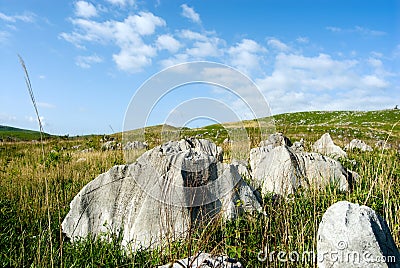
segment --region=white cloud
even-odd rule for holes
[[[227,50],[230,56],[230,63],[234,66],[243,71],[247,73],[251,71],[260,67],[260,62],[261,54],[265,53],[267,50],[263,47],[253,40],[248,39],[244,39],[239,43],[231,47]]]
[[[75,15],[78,17],[88,18],[98,16],[96,7],[92,4],[88,2],[84,1],[79,1],[75,3]]]
[[[309,42],[309,39],[306,37],[299,37],[295,40],[299,43],[301,43],[305,44]]]
[[[316,110],[361,109],[372,109],[381,107],[383,102],[389,103],[389,98],[382,97],[382,91],[386,90],[390,84],[387,80],[383,72],[374,71],[368,74],[360,65],[363,63],[355,60],[335,60],[330,55],[322,54],[312,57],[294,54],[285,54],[281,53],[276,56],[274,69],[271,74],[263,78],[256,80],[257,85],[262,89],[272,107],[274,114],[279,113],[293,111]],[[371,102],[375,97],[379,100],[376,104]]]
[[[172,53],[174,53],[179,50],[179,49],[181,46],[180,42],[170,35],[168,34],[163,34],[165,35],[161,35],[157,38],[156,43],[157,46],[159,50],[165,49]]]
[[[147,44],[143,41],[143,36],[150,36],[154,34],[157,27],[161,27],[166,25],[165,21],[161,18],[154,15],[148,12],[139,12],[138,14],[130,15],[122,21],[113,20],[109,20],[102,22],[98,22],[93,20],[78,18],[71,20],[76,29],[71,33],[61,33],[60,38],[72,43],[78,47],[82,48],[86,42],[105,44],[111,43],[119,47],[120,51],[112,56],[119,69],[130,72],[137,72],[142,70],[142,68],[152,63],[151,58],[157,55],[155,45]],[[86,67],[84,61],[82,67]]]
[[[27,119],[26,120],[31,123],[39,124],[38,118],[35,116],[29,116],[25,118]],[[44,116],[39,116],[39,117],[42,127],[44,127],[48,125],[46,121]]]
[[[379,36],[386,35],[386,32],[377,30],[373,30],[363,27],[359,26],[355,26],[352,28],[346,28],[346,29],[338,27],[330,26],[326,27],[326,29],[332,32],[337,33],[356,33],[367,36]]]
[[[291,48],[279,40],[275,38],[270,38],[267,42],[268,45],[273,48],[282,51],[289,51],[290,49]]]
[[[0,125],[3,124],[11,123],[17,121],[17,117],[13,115],[2,113],[0,113]]]
[[[187,18],[196,23],[200,24],[201,22],[201,21],[200,17],[198,13],[196,13],[194,9],[185,4],[183,4],[181,5],[182,11],[181,15],[186,18]]]
[[[123,7],[127,5],[134,5],[135,1],[131,0],[108,0],[106,1],[114,5],[123,6]]]
[[[0,20],[11,23],[16,23],[17,21],[28,22],[26,23],[31,23],[35,21],[35,14],[30,12],[27,12],[21,15],[12,15],[12,16],[4,14],[5,13],[0,12]]]
[[[84,69],[90,68],[92,64],[96,63],[100,63],[103,62],[103,59],[97,55],[92,55],[88,56],[78,56],[76,59],[76,65],[82,68],[86,68]]]

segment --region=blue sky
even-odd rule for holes
[[[103,134],[121,130],[126,110],[135,91],[150,77],[166,67],[183,62],[203,60],[226,64],[238,69],[254,81],[270,105],[273,114],[312,110],[370,110],[391,108],[400,103],[400,1],[321,1],[238,1],[192,1],[158,0],[152,1],[130,0],[57,1],[31,0],[0,0],[0,124],[31,129],[38,129],[34,111],[26,89],[22,70],[16,54],[21,54],[27,65],[45,131],[54,134],[80,135],[94,133]],[[149,125],[164,122],[170,108],[167,97],[158,108],[160,116],[153,115]],[[213,98],[226,102],[227,106],[234,107],[234,101],[207,89],[199,96]],[[180,101],[184,102],[197,95],[188,86],[188,91],[179,95]]]

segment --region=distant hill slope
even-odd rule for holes
[[[387,140],[395,144],[400,144],[400,110],[390,110],[368,111],[364,112],[358,111],[317,111],[288,113],[276,115],[272,117],[257,119],[260,121],[274,122],[276,131],[281,132],[293,140],[297,140],[304,138],[310,141],[314,141],[320,137],[323,133],[329,132],[336,142],[343,145],[354,138],[362,139],[368,142],[372,145],[379,140]],[[199,136],[211,139],[218,143],[220,143],[229,135],[222,125],[215,124],[196,129],[182,130],[182,136]],[[228,129],[237,128],[244,126],[252,139],[254,144],[258,144],[257,138],[252,137],[258,133],[257,129],[258,125],[257,120],[247,120],[242,122],[231,122],[223,125]]]
[[[29,130],[12,127],[0,125],[0,139],[4,141],[22,141],[39,140],[40,138],[40,132],[38,131]],[[46,133],[45,132],[43,137],[49,137],[52,135],[50,135]]]

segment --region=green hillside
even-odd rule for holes
[[[36,131],[23,129],[13,127],[5,126],[1,126],[0,124],[0,140],[7,141],[22,141],[39,140],[40,138],[40,132]],[[52,136],[46,133],[45,132],[43,137],[47,138]]]
[[[293,140],[297,140],[304,138],[310,141],[314,141],[320,137],[323,133],[329,132],[338,144],[343,144],[348,142],[354,138],[359,138],[373,145],[377,140],[387,140],[395,144],[400,143],[400,110],[393,110],[365,111],[367,112],[355,111],[318,111],[287,113],[273,116],[273,117],[259,119],[258,121],[270,123],[274,122],[276,131],[281,132]],[[181,136],[199,136],[213,140],[217,143],[221,143],[224,139],[228,137],[228,130],[242,127],[245,127],[254,145],[258,143],[261,138],[259,134],[259,129],[257,120],[249,120],[241,122],[233,122],[222,125],[216,124],[195,129],[181,130]],[[273,128],[266,131],[273,131]]]

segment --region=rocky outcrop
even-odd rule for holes
[[[266,147],[270,149],[272,149],[279,146],[286,145],[290,147],[292,144],[290,140],[285,136],[281,133],[273,133],[275,134],[271,134],[268,139],[260,142],[259,147]]]
[[[358,139],[354,139],[347,145],[346,145],[344,149],[347,150],[353,150],[357,149],[363,151],[363,152],[368,151],[372,151],[373,149],[368,145],[364,142]]]
[[[347,156],[346,152],[342,150],[339,146],[335,145],[329,134],[330,133],[326,133],[322,135],[320,139],[315,142],[312,147],[312,150],[315,152],[320,153],[324,155],[329,156],[336,159],[343,157],[347,157]]]
[[[292,146],[291,147],[292,150],[297,153],[303,152],[305,151],[304,146],[304,140],[303,138],[299,141],[294,142]]]
[[[146,142],[134,141],[129,141],[123,146],[123,150],[144,150],[148,149],[148,144]]]
[[[378,147],[376,148],[387,150],[392,148],[392,145],[386,141],[382,140],[380,140],[376,142],[375,147]]]
[[[373,210],[366,206],[362,206],[345,201],[341,201],[336,203],[329,207],[323,216],[318,229],[317,243],[318,267],[400,267],[400,255],[391,235],[388,227],[385,221]]]
[[[141,245],[146,247],[161,244],[162,240],[166,238],[175,239],[185,234],[189,227],[215,216],[220,216],[230,219],[245,211],[261,210],[260,200],[254,193],[254,189],[244,182],[235,165],[222,163],[222,150],[214,144],[206,140],[191,139],[169,142],[145,152],[134,164],[116,166],[99,176],[89,183],[75,196],[70,205],[70,210],[62,224],[62,229],[66,236],[74,240],[91,235],[97,237],[110,233],[122,233],[122,245],[131,249],[135,249]]]
[[[292,149],[287,146],[279,146],[272,149],[265,147],[260,147],[252,149],[250,153],[250,164],[252,172],[252,177],[256,187],[260,187],[263,195],[271,192],[282,195],[287,195],[293,193],[300,187],[324,187],[328,185],[334,185],[340,190],[345,191],[349,189],[353,181],[357,175],[343,168],[341,164],[337,161],[328,157],[323,156],[317,153],[295,153]]]
[[[176,261],[177,262],[167,264],[162,266],[158,266],[158,268],[180,268],[184,267],[199,268],[237,268],[243,268],[242,264],[234,259],[230,258],[227,256],[213,256],[208,253],[200,253],[196,255],[188,258],[187,258]]]

